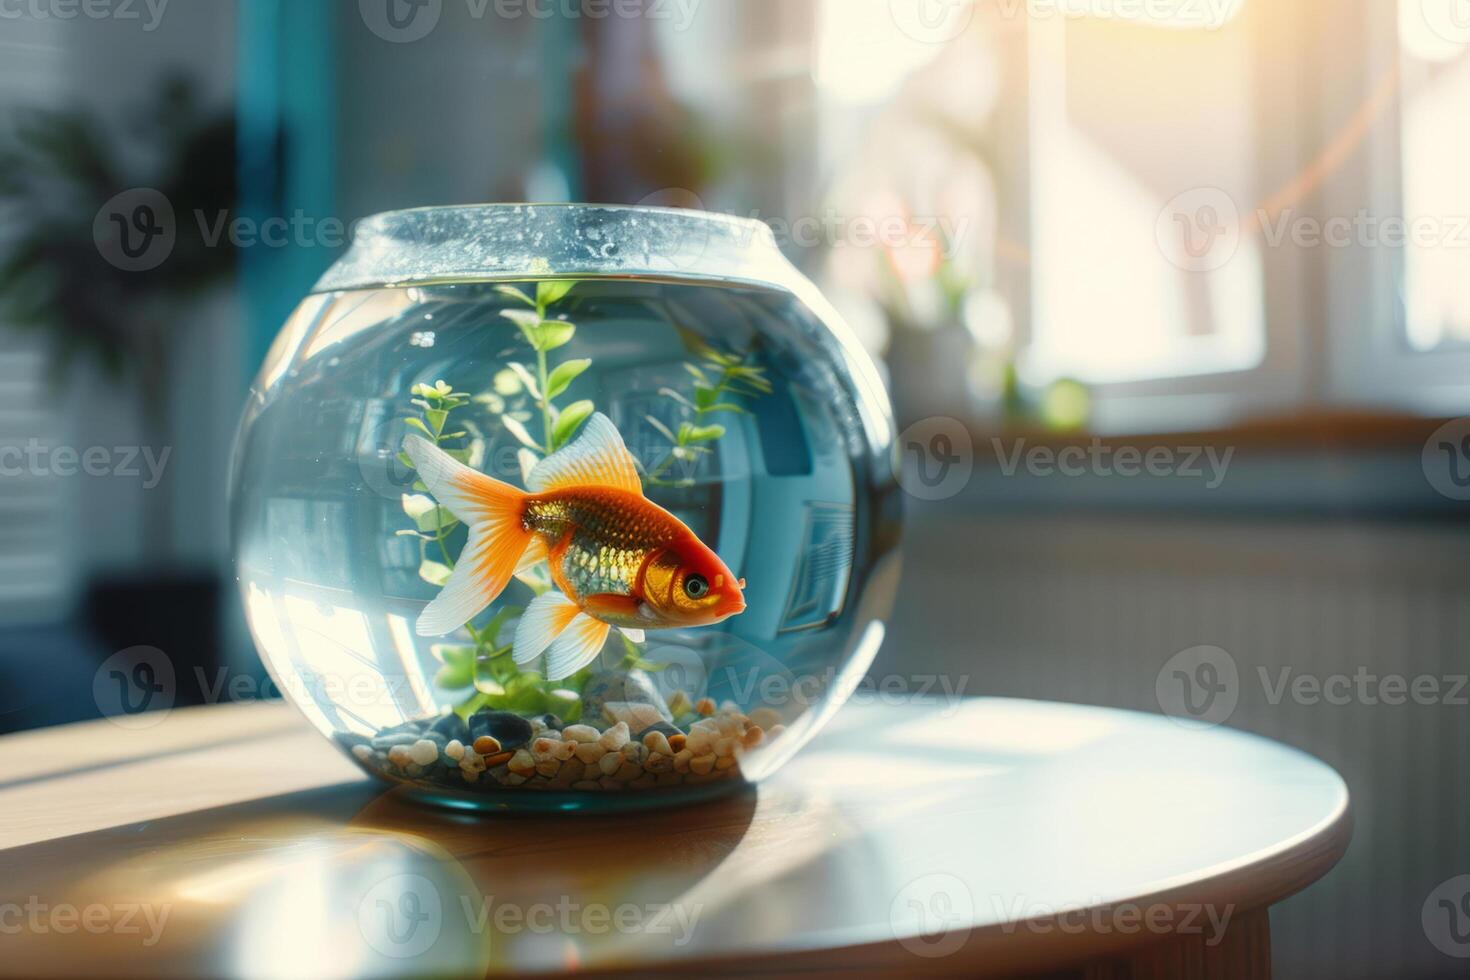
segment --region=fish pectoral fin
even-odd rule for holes
[[[603,413],[593,413],[575,441],[540,461],[532,470],[527,479],[527,486],[534,494],[580,486],[612,487],[642,496],[642,485],[633,456],[627,449],[615,425]]]
[[[546,654],[546,678],[551,681],[561,680],[575,673],[594,661],[600,653],[611,630],[609,625],[584,613],[579,613],[551,644]]]
[[[522,666],[535,660],[564,632],[581,611],[575,603],[562,593],[553,590],[542,594],[531,601],[520,618],[514,637],[512,654],[515,663]]]

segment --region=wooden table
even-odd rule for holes
[[[11,976],[383,975],[474,974],[578,968],[591,972],[732,974],[832,970],[1001,976],[1030,971],[1058,977],[1262,977],[1270,975],[1268,907],[1322,876],[1344,852],[1350,831],[1347,789],[1330,767],[1276,743],[1224,730],[1188,731],[1166,718],[1060,704],[984,699],[946,706],[848,706],[814,743],[756,792],[676,811],[608,816],[473,817],[414,806],[364,778],[287,706],[261,704],[176,710],[153,727],[128,731],[105,720],[0,738],[0,974]]]

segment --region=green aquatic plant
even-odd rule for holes
[[[591,364],[590,359],[568,359],[552,365],[548,353],[569,343],[577,327],[563,317],[553,317],[551,308],[572,292],[574,281],[538,282],[534,297],[512,286],[498,286],[498,292],[521,305],[501,312],[515,325],[536,355],[534,365],[511,362],[509,383],[496,385],[508,395],[523,390],[532,400],[542,422],[539,440],[496,394],[473,397],[441,381],[413,386],[411,404],[420,411],[403,422],[463,463],[472,463],[473,449],[445,447],[470,435],[468,426],[451,425],[452,413],[473,401],[490,409],[522,446],[521,470],[527,473],[536,460],[564,446],[595,408],[589,399],[559,407],[555,402]],[[585,671],[553,686],[539,672],[522,670],[512,659],[512,636],[506,629],[524,608],[508,604],[497,609],[488,621],[478,627],[472,622],[463,626],[471,642],[435,644],[430,650],[441,665],[434,678],[435,686],[457,696],[454,710],[465,718],[483,706],[526,714],[555,713],[567,721],[575,721],[580,711],[579,691],[587,676]],[[396,534],[418,538],[420,549],[419,577],[435,587],[443,587],[455,567],[448,541],[461,524],[448,510],[426,495],[427,486],[416,480],[413,494],[403,494],[403,510],[415,525]],[[523,573],[520,580],[536,595],[550,587],[549,576]],[[412,461],[400,451],[398,460],[412,470]]]
[[[560,409],[554,400],[565,393],[573,381],[591,366],[591,360],[586,358],[565,360],[553,367],[549,364],[548,353],[570,342],[576,333],[576,325],[562,317],[552,318],[550,308],[568,295],[576,284],[572,281],[556,280],[537,283],[534,297],[513,286],[497,286],[497,292],[524,306],[501,311],[501,315],[516,325],[536,355],[533,374],[532,367],[515,361],[507,365],[534,401],[540,412],[543,432],[539,441],[519,419],[507,413],[501,416],[502,425],[527,449],[543,457],[565,446],[580,426],[596,409],[591,400],[576,401]]]
[[[684,416],[675,431],[650,414],[646,419],[670,444],[667,453],[646,475],[646,482],[660,486],[686,487],[693,484],[692,474],[672,481],[664,476],[677,463],[692,467],[704,456],[713,452],[710,444],[723,437],[727,431],[725,425],[709,420],[721,414],[750,414],[740,401],[770,394],[773,388],[752,352],[741,354],[720,351],[686,331],[681,331],[698,357],[698,362],[685,362],[684,367],[693,379],[691,394],[686,395],[670,387],[660,388],[660,394],[676,402]]]

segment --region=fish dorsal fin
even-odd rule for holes
[[[531,492],[540,493],[580,486],[606,486],[641,495],[642,487],[633,456],[627,449],[616,427],[603,413],[596,413],[591,416],[578,437],[570,444],[538,463],[529,474],[526,484]]]

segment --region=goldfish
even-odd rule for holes
[[[645,630],[709,626],[745,611],[744,582],[678,518],[645,497],[636,465],[612,421],[595,412],[572,443],[538,462],[528,473],[525,492],[463,464],[420,435],[409,434],[403,447],[431,494],[469,529],[467,542],[441,592],[423,610],[415,625],[419,635],[444,635],[469,622],[499,597],[514,575],[546,561],[554,587],[530,601],[516,628],[512,650],[514,661],[523,666],[546,654],[546,678],[559,681],[595,661],[614,626],[635,642],[643,642]]]

